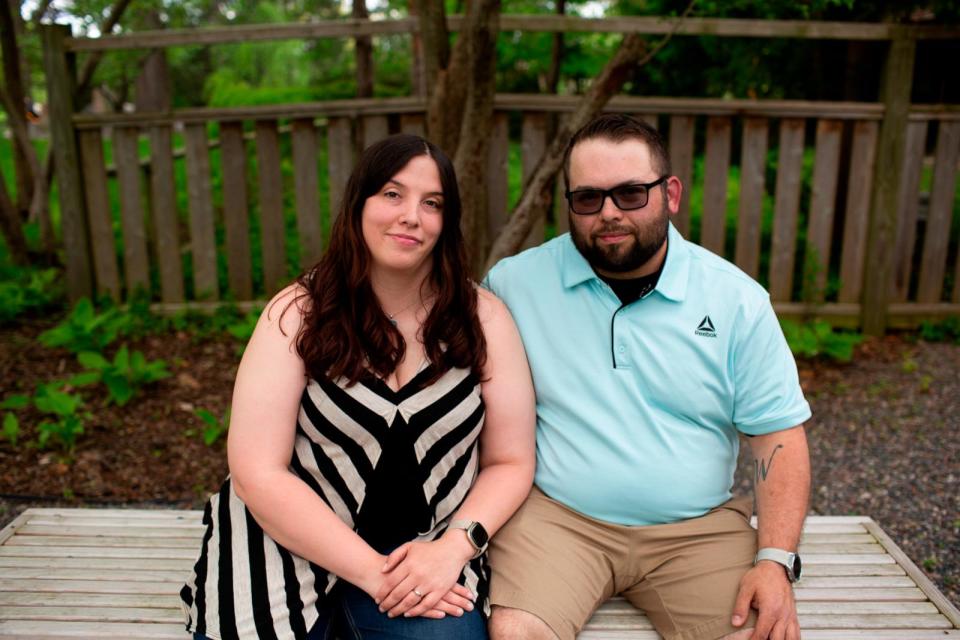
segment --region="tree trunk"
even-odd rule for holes
[[[12,259],[15,264],[22,265],[28,264],[28,253],[25,239],[21,225],[22,223],[20,215],[10,197],[7,190],[5,179],[0,169],[0,226]]]
[[[373,97],[373,76],[372,41],[370,36],[357,36],[355,45],[356,65],[357,97],[364,98]],[[353,0],[352,15],[353,19],[368,19],[369,15],[365,0]]]
[[[536,219],[545,216],[554,177],[561,167],[563,156],[567,143],[574,133],[592,119],[621,87],[634,69],[645,63],[653,54],[645,56],[648,50],[645,41],[635,34],[629,34],[624,38],[618,51],[601,72],[564,125],[560,128],[540,162],[526,183],[520,201],[495,242],[487,259],[484,271],[489,270],[497,261],[518,251]]]
[[[452,52],[449,52],[449,39],[443,2],[421,2],[419,18],[426,84],[429,95],[426,126],[428,137],[451,157],[456,155],[470,80],[470,21],[481,14],[477,13],[468,14],[467,23],[457,40]]]
[[[553,94],[557,93],[561,69],[564,43],[564,36],[563,32],[556,32],[553,37],[551,56],[551,63],[545,81],[545,92]],[[556,0],[556,14],[562,17],[565,13],[566,0]]]
[[[469,47],[469,81],[454,164],[458,175],[463,213],[461,224],[464,234],[472,271],[479,276],[483,267],[489,209],[486,177],[490,138],[493,122],[493,106],[495,91],[496,46],[499,24],[500,0],[474,0],[469,7],[466,26],[456,47],[465,42]]]
[[[4,104],[9,116],[8,120],[26,126],[24,93],[20,55],[14,11],[14,3],[10,1],[0,2],[0,52],[2,52],[6,100]],[[34,190],[34,174],[28,157],[32,151],[29,141],[26,148],[18,137],[14,143],[14,167],[16,190],[16,208],[20,213],[22,220],[27,217]]]

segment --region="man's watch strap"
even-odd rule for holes
[[[759,550],[755,557],[754,564],[762,560],[767,560],[775,562],[782,565],[785,569],[788,580],[792,583],[797,581],[801,578],[802,566],[800,556],[796,553],[777,548],[766,547]]]
[[[465,531],[468,540],[474,548],[476,552],[473,557],[476,558],[483,554],[486,550],[489,542],[489,536],[482,524],[476,521],[462,520],[452,520],[448,526],[451,529],[461,529]]]

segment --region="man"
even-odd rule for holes
[[[493,639],[573,639],[601,602],[618,593],[643,610],[666,640],[713,638],[798,640],[799,630],[791,583],[800,573],[797,547],[809,496],[809,460],[803,425],[811,413],[799,387],[796,367],[764,289],[730,263],[683,239],[668,219],[678,211],[683,185],[671,172],[662,140],[654,129],[626,115],[600,115],[572,138],[564,163],[571,233],[497,264],[485,284],[507,303],[519,327],[532,369],[537,396],[537,472],[532,495],[492,542],[492,635]],[[756,461],[757,532],[750,527],[751,500],[730,498],[738,447],[738,432],[747,435]]]

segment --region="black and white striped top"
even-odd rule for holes
[[[345,381],[310,380],[302,396],[290,468],[330,506],[338,516],[382,554],[410,539],[431,540],[440,536],[473,483],[479,467],[478,437],[484,421],[484,407],[477,378],[467,369],[450,369],[428,387],[423,384],[434,372],[429,365],[397,392],[373,376],[348,387]],[[195,571],[181,591],[188,630],[214,638],[304,638],[317,619],[325,598],[337,581],[337,576],[283,548],[264,533],[235,492],[229,477],[206,506],[203,519],[206,529]],[[484,555],[467,564],[458,581],[478,595],[484,612],[490,611],[486,600],[489,572]]]

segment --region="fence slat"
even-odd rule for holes
[[[488,253],[493,242],[501,231],[507,219],[509,190],[508,189],[508,173],[509,143],[508,118],[506,114],[501,112],[495,112],[493,119],[493,126],[488,154],[487,181],[489,197],[488,244],[486,251]]]
[[[521,138],[522,152],[522,172],[524,183],[534,171],[546,148],[547,122],[547,114],[540,112],[530,112],[523,115]],[[545,220],[541,218],[534,222],[529,234],[523,244],[522,249],[538,246],[543,243],[545,236]]]
[[[153,221],[157,260],[160,274],[161,298],[163,302],[184,302],[184,291],[176,203],[176,187],[174,177],[171,128],[167,126],[150,128],[151,165],[151,211]]]
[[[793,279],[796,251],[797,225],[801,188],[805,125],[803,119],[784,119],[780,121],[778,163],[769,275],[770,294],[773,301],[789,302],[792,296]]]
[[[138,129],[121,127],[114,129],[112,137],[113,157],[117,172],[123,242],[123,258],[126,286],[128,296],[140,289],[148,292],[150,288],[147,247],[141,186],[141,174],[138,147]]]
[[[367,148],[372,144],[387,137],[389,132],[387,117],[384,115],[371,115],[363,117],[362,121],[363,137],[363,148]]]
[[[247,159],[244,141],[242,124],[231,122],[220,122],[220,128],[222,181],[225,231],[225,240],[227,255],[228,281],[231,292],[239,300],[249,300],[253,298],[252,287],[252,275],[246,171]]]
[[[844,232],[841,259],[839,302],[858,302],[862,290],[866,244],[867,225],[869,210],[869,195],[871,191],[879,127],[878,123],[870,121],[859,121],[854,124],[853,138],[844,222]]]
[[[928,122],[924,121],[908,122],[907,128],[904,160],[901,175],[898,209],[898,220],[895,238],[893,280],[891,302],[905,302],[908,297],[913,264],[920,201],[919,191],[928,127]]]
[[[701,232],[700,233],[700,245],[720,256],[724,255],[727,187],[731,144],[731,119],[726,117],[709,117],[707,124],[707,132]],[[685,190],[690,190],[693,185],[685,185]]]
[[[805,293],[811,301],[823,302],[829,266],[838,176],[841,138],[842,134],[842,123],[837,120],[820,119],[817,124],[816,147],[810,209],[808,216],[807,241],[804,253],[804,262],[805,284],[812,284],[813,290]]]
[[[193,262],[194,298],[200,300],[206,299],[215,300],[219,299],[219,290],[217,272],[217,257],[211,189],[210,168],[206,124],[188,124],[185,128],[185,136],[188,198],[190,218],[190,231]]]
[[[917,296],[917,302],[939,302],[941,297],[947,255],[953,200],[956,187],[957,162],[960,151],[960,123],[941,122],[936,146],[934,173],[928,214],[927,218]]]
[[[759,272],[762,203],[764,192],[764,175],[768,133],[768,120],[764,118],[744,118],[742,139],[741,174],[741,188],[736,237],[735,262],[745,272],[755,279]]]
[[[108,293],[115,301],[119,300],[120,290],[120,283],[116,259],[115,245],[108,193],[101,132],[98,128],[80,132],[79,141],[88,224],[89,228],[97,293]]]
[[[683,236],[689,237],[690,207],[690,196],[693,186],[692,182],[695,116],[685,115],[676,115],[670,117],[669,152],[673,174],[679,178],[684,186],[679,211],[674,217],[674,224]]]
[[[327,139],[328,143],[328,164],[330,211],[330,221],[333,225],[339,212],[342,196],[353,165],[352,132],[350,118],[332,117],[328,121]]]
[[[263,120],[255,123],[260,213],[264,287],[268,297],[286,285],[286,260],[282,189],[282,180],[278,132],[276,120]]]
[[[319,185],[317,165],[317,135],[313,119],[297,119],[292,122],[292,150],[294,166],[295,199],[300,251],[300,267],[306,270],[318,261],[322,253],[322,234],[319,201]]]
[[[403,133],[425,137],[425,120],[423,116],[419,114],[401,114],[400,119],[400,129]]]

